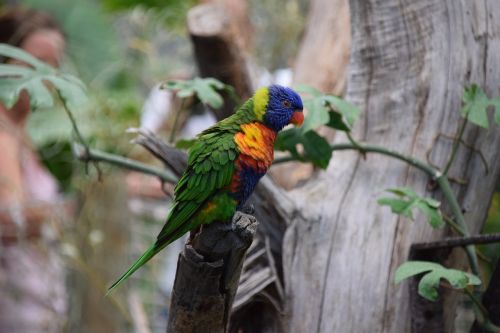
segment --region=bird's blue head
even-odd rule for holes
[[[277,132],[290,123],[300,126],[302,125],[304,119],[303,110],[303,104],[301,98],[296,92],[289,88],[277,85],[271,85],[271,86],[258,89],[254,96],[254,111],[259,119],[261,119],[266,126],[276,131]]]

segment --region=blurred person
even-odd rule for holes
[[[0,103],[0,300],[0,333],[61,332],[65,323],[67,308],[64,266],[57,250],[57,235],[66,216],[64,207],[68,206],[59,194],[57,182],[41,163],[38,156],[27,135],[26,126],[30,113],[29,95],[23,90],[17,103],[9,110]],[[0,42],[20,47],[40,60],[57,67],[62,59],[65,42],[64,35],[55,20],[49,15],[41,11],[16,7],[0,7]],[[12,59],[0,59],[1,63],[14,63],[24,65]]]

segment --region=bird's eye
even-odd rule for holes
[[[288,100],[284,100],[282,103],[283,106],[287,108],[288,108],[292,105],[291,104]]]

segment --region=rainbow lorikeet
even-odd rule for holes
[[[260,89],[231,116],[221,121],[199,134],[195,143],[190,149],[187,168],[174,189],[174,203],[166,222],[153,245],[109,288],[108,292],[114,289],[161,250],[187,232],[203,224],[207,224],[217,220],[228,221],[250,196],[260,178],[265,174],[272,163],[274,154],[273,145],[278,133],[285,126],[291,123],[300,126],[304,120],[302,99],[292,89],[276,85],[271,85]]]

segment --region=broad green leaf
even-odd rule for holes
[[[318,127],[329,123],[330,118],[328,110],[324,104],[321,98],[316,98],[312,99],[304,99],[304,105],[308,112],[303,124],[300,129],[304,133],[305,133]]]
[[[358,118],[361,113],[360,109],[355,106],[355,105],[336,96],[328,95],[323,98],[333,109],[338,111],[346,120],[348,125],[352,127]]]
[[[87,100],[87,96],[84,87],[82,87],[81,82],[70,80],[74,84],[69,84],[68,75],[64,77],[59,77],[55,75],[48,75],[45,79],[51,82],[59,92],[59,93],[62,98],[67,104],[70,109],[74,109],[84,104]]]
[[[386,190],[396,195],[396,198],[380,198],[377,202],[381,205],[390,207],[392,212],[414,220],[413,215],[413,209],[417,209],[425,215],[428,222],[433,228],[440,228],[445,224],[439,209],[440,205],[440,202],[433,199],[419,196],[415,191],[407,187],[400,187]]]
[[[314,164],[318,166],[323,169],[326,169],[328,165],[332,155],[332,151],[327,141],[322,137],[312,130],[304,134],[304,140],[302,144],[304,148],[304,156]]]
[[[332,128],[347,132],[351,131],[350,130],[348,126],[344,121],[341,114],[335,111],[329,111],[329,120],[327,124],[326,125]]]
[[[439,209],[437,209],[437,207],[430,206],[427,201],[428,200],[417,200],[416,204],[415,202],[415,207],[419,209],[426,215],[427,219],[427,220],[432,227],[436,229],[442,228],[444,225],[444,221],[441,214]]]
[[[472,86],[466,87],[463,96],[463,106],[461,110],[461,115],[473,123],[484,128],[488,128],[489,126],[487,111],[488,106],[491,105],[490,101],[484,92],[481,88],[474,84]]]
[[[412,208],[414,207],[415,201],[416,200],[410,200],[408,201],[399,199],[391,198],[381,198],[377,201],[379,205],[388,206],[391,208],[392,213],[398,214],[408,218],[412,220],[414,220],[414,218],[412,212]]]
[[[161,85],[162,89],[176,90],[179,97],[182,98],[190,97],[195,93],[201,102],[208,105],[213,108],[218,109],[223,105],[223,99],[218,90],[228,90],[227,86],[218,80],[211,78],[194,78],[193,80],[181,81],[168,81]]]
[[[319,97],[324,94],[323,93],[317,89],[309,85],[303,84],[298,84],[294,87],[296,91],[300,93],[307,94],[313,97]]]
[[[308,85],[300,84],[295,87],[296,90],[301,93],[306,95],[303,99],[304,105],[308,112],[307,116],[301,129],[303,133],[305,133],[322,125],[326,125],[335,129],[345,131],[349,131],[357,118],[359,117],[360,111],[356,106],[336,96],[323,94],[318,90]]]
[[[397,269],[395,273],[395,283],[399,283],[403,280],[416,275],[436,269],[442,266],[434,262],[420,261],[407,261],[400,265]]]
[[[217,91],[223,89],[224,85],[219,81],[212,78],[205,79],[195,78],[193,81],[193,86],[199,99],[204,103],[216,109],[220,108],[223,104],[223,100],[221,96]]]
[[[441,277],[438,271],[431,271],[423,276],[420,281],[418,285],[418,294],[424,298],[431,301],[436,301],[439,295],[438,290]]]
[[[5,64],[0,66],[0,99],[6,107],[11,108],[17,101],[21,92],[25,89],[30,97],[30,105],[32,109],[52,107],[54,104],[53,97],[46,84],[47,82],[51,82],[70,108],[74,108],[82,104],[86,99],[85,89],[83,83],[78,79],[68,74],[61,74],[55,69],[41,62],[29,54],[22,50],[8,45],[0,44],[0,54],[23,61],[34,67],[32,68],[17,65]]]
[[[434,302],[438,297],[438,291],[440,280],[443,279],[447,280],[452,287],[456,289],[463,289],[470,285],[480,285],[481,281],[478,277],[472,274],[458,270],[446,268],[439,264],[433,262],[417,261],[410,261],[402,264],[396,271],[395,278],[395,282],[398,283],[407,278],[423,273],[428,272],[421,279],[418,286],[418,293],[423,297]]]
[[[301,133],[295,128],[291,128],[282,131],[279,133],[274,146],[275,149],[281,151],[289,151],[293,157],[298,158],[299,156],[297,149],[297,144],[301,142]]]
[[[302,161],[308,161],[321,168],[325,169],[328,165],[332,155],[332,152],[330,146],[326,140],[315,132],[313,131],[309,131],[305,133],[296,128],[293,128],[282,131],[279,135],[275,143],[275,150],[289,151],[292,156]],[[299,155],[297,148],[298,143],[303,146],[304,151],[302,156]]]
[[[32,109],[44,108],[53,106],[53,99],[51,94],[43,82],[43,77],[36,74],[33,70],[31,75],[21,78],[4,78],[0,79],[0,98],[2,102],[7,108],[11,108],[18,101],[20,93],[25,89],[30,96],[30,105]]]
[[[28,53],[19,48],[6,44],[0,43],[0,56],[19,60],[24,62],[29,65],[34,67],[35,69],[42,70],[46,73],[51,71],[52,68]]]

